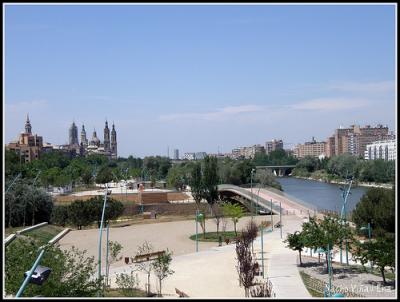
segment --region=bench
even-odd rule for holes
[[[158,256],[162,256],[166,253],[164,249],[163,251],[159,251],[146,254],[139,254],[132,258],[132,262],[137,262],[135,263],[147,261],[154,260],[158,258]]]

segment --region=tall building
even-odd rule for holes
[[[272,141],[267,141],[265,144],[265,152],[267,155],[271,153],[271,152],[279,149],[283,149],[283,140],[277,140],[273,139]]]
[[[86,133],[84,125],[82,125],[81,136],[81,145],[77,144],[77,128],[74,121],[69,130],[69,138],[70,144],[63,147],[69,150],[71,154],[75,155],[79,155],[100,154],[108,156],[110,158],[117,159],[117,142],[116,131],[113,123],[110,139],[110,131],[108,127],[108,123],[109,122],[105,121],[104,134],[104,143],[102,143],[98,137],[95,129],[89,142],[86,137]]]
[[[108,127],[108,123],[106,119],[104,131],[104,150],[106,151],[110,151],[110,131]]]
[[[179,150],[178,149],[174,149],[174,155],[173,159],[175,160],[179,160]]]
[[[390,139],[394,137],[389,132],[387,126],[377,125],[376,127],[372,127],[368,125],[362,128],[358,125],[351,125],[350,128],[342,128],[336,129],[334,135],[328,138],[327,143],[327,156],[341,155],[342,154],[347,153],[351,154],[355,156],[360,156],[364,157],[364,151],[366,150],[366,146],[374,141]]]
[[[317,157],[326,156],[326,142],[317,142],[313,137],[311,141],[310,142],[306,142],[303,144],[298,144],[294,149],[293,155],[298,158],[303,158],[307,156]]]
[[[387,161],[390,160],[396,160],[397,156],[396,143],[396,139],[391,139],[393,140],[389,140],[377,141],[367,145],[365,150],[364,157],[367,160],[383,159]]]
[[[81,136],[81,145],[86,148],[88,145],[88,141],[86,135],[86,133],[84,125],[82,125]]]
[[[43,145],[43,140],[42,136],[38,136],[37,134],[33,135],[32,132],[32,127],[29,118],[28,114],[25,125],[25,132],[21,132],[17,141],[13,141],[6,145],[6,150],[10,150],[15,152],[20,157],[20,161],[29,162],[35,159],[39,158],[42,151]]]
[[[113,122],[111,134],[111,157],[116,159],[117,157],[117,139],[115,127],[114,122]]]
[[[69,145],[79,145],[78,138],[78,129],[74,122],[73,122],[69,130]]]

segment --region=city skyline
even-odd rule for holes
[[[68,142],[68,129],[73,121],[90,131],[111,116],[118,128],[118,154],[124,157],[131,155],[138,157],[167,154],[167,147],[184,152],[228,153],[235,147],[262,144],[272,139],[283,139],[286,149],[314,138],[325,141],[338,126],[383,124],[396,131],[395,7],[391,5],[249,5],[148,6],[128,5],[111,6],[77,5],[7,5],[5,9],[5,61],[4,144],[16,139],[21,130],[28,112],[35,132],[42,136],[44,141],[60,145]]]

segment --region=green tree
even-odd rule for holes
[[[54,206],[50,220],[52,224],[63,226],[64,226],[67,224],[68,220],[68,206],[58,205],[60,206]]]
[[[288,245],[286,246],[289,247],[291,249],[299,252],[300,266],[302,266],[303,265],[301,256],[301,252],[302,252],[305,246],[305,243],[301,232],[297,231],[292,234],[288,232],[287,237],[285,241]]]
[[[222,209],[224,216],[230,217],[231,218],[234,225],[235,236],[236,235],[237,237],[237,231],[236,226],[240,218],[242,218],[244,215],[244,211],[242,207],[238,204],[233,204],[229,202],[227,202],[222,204]]]
[[[159,295],[161,298],[162,294],[162,280],[175,272],[171,268],[170,270],[170,266],[172,259],[172,252],[169,252],[167,248],[166,254],[158,255],[157,259],[156,259],[152,264],[154,272],[159,281]]]
[[[82,229],[82,226],[86,226],[91,224],[95,219],[94,212],[91,210],[93,209],[88,201],[76,200],[70,204],[67,208],[68,221],[74,225],[80,230]]]
[[[110,167],[106,166],[103,166],[100,170],[96,176],[96,183],[105,184],[111,182],[113,179],[112,171]]]
[[[383,234],[387,232],[391,233],[395,233],[395,189],[369,188],[357,204],[352,213],[352,219],[357,226],[358,230],[361,226],[365,226],[370,223],[374,234]]]
[[[109,248],[109,252],[107,266],[106,282],[106,286],[110,285],[109,284],[109,271],[111,264],[122,259],[122,255],[121,257],[120,254],[123,248],[121,244],[119,242],[115,241],[109,241],[108,244]]]
[[[52,270],[50,275],[43,285],[39,286],[32,284],[28,284],[23,294],[23,297],[32,297],[40,295],[46,297],[94,297],[101,288],[101,280],[92,279],[96,271],[96,265],[94,257],[86,257],[86,251],[80,251],[73,247],[72,249],[63,251],[58,246],[49,246],[46,250],[42,259],[40,265],[48,267]],[[39,254],[38,250],[39,246],[36,242],[28,239],[18,238],[5,249],[5,290],[7,295],[15,295],[22,284],[24,273],[30,270],[32,265]]]
[[[219,181],[217,169],[217,158],[215,157],[206,156],[204,159],[204,168],[202,177],[204,197],[207,201],[210,207],[218,200],[218,185]]]
[[[383,279],[383,283],[386,284],[385,271],[385,267],[391,267],[394,271],[395,263],[395,242],[394,238],[384,237],[380,237],[375,240],[370,241],[366,241],[363,243],[358,242],[355,246],[355,250],[353,253],[353,260],[360,261],[363,265],[369,261],[373,263],[378,267],[381,273]]]
[[[130,297],[135,296],[134,293],[135,289],[139,287],[139,279],[137,275],[135,276],[134,277],[133,272],[132,270],[129,274],[124,273],[116,274],[116,282],[117,286],[121,289],[124,296],[126,296]]]

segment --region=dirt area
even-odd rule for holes
[[[345,292],[352,292],[358,295],[366,297],[394,297],[396,291],[394,287],[394,281],[389,281],[387,278],[388,284],[383,286],[382,277],[366,272],[362,272],[352,267],[347,267],[339,263],[333,262],[332,266],[333,268],[333,272],[332,285],[341,289]],[[326,271],[326,264],[324,261],[324,257],[321,257],[321,263],[318,263],[318,258],[314,258],[305,256],[303,258],[304,267],[299,267],[299,270],[304,272],[312,277],[325,282],[328,283],[329,277]]]
[[[98,196],[99,195],[86,195],[82,196],[70,195],[59,195],[54,197],[55,203],[59,205],[60,204],[67,204],[74,201],[75,200],[84,200],[82,201],[88,200],[91,198]],[[112,194],[108,197],[118,200],[122,202],[128,202],[137,203],[138,198],[138,194],[136,193],[130,193],[126,194]],[[169,192],[168,191],[167,196],[168,201],[182,201],[187,200],[190,198],[187,194],[180,192]]]

